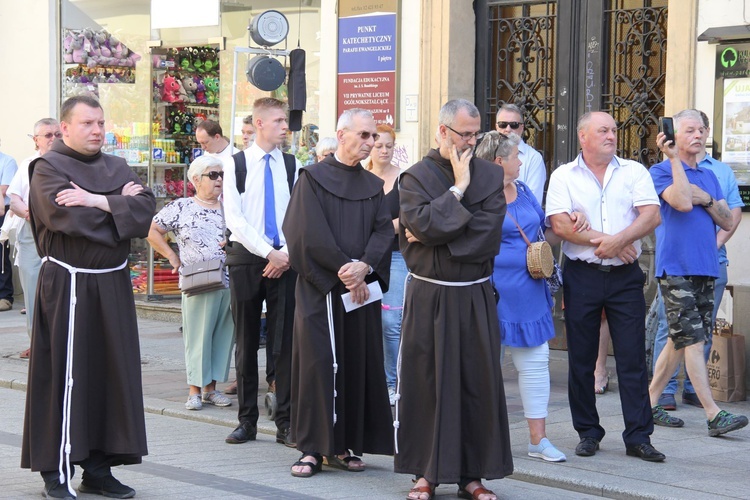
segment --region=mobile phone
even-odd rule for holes
[[[675,143],[675,137],[674,126],[672,117],[659,117],[659,130],[664,133],[665,137],[665,141],[672,141],[673,146]]]

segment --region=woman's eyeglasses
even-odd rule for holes
[[[515,122],[517,121],[510,122],[504,121],[500,121],[496,123],[499,129],[504,129],[509,126],[513,130],[515,130],[519,128],[522,124],[521,122]]]
[[[219,179],[221,176],[222,180],[224,176],[224,171],[211,171],[205,174],[202,174],[202,177],[208,177],[210,180],[215,181]]]

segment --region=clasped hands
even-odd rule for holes
[[[370,266],[366,263],[359,261],[345,263],[338,271],[338,277],[350,292],[352,301],[357,304],[362,304],[369,299],[369,290],[365,282],[365,278],[369,271]]]

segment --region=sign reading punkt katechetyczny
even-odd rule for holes
[[[398,4],[397,0],[388,0],[364,2],[352,0],[339,0],[338,64],[338,115],[350,108],[363,108],[371,111],[377,124],[385,123],[396,128],[396,98],[397,80],[396,71],[397,43],[397,16]]]

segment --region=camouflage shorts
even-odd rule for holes
[[[669,327],[669,337],[673,340],[676,350],[701,342],[706,342],[711,334],[711,330],[714,301],[714,288],[715,278],[703,276],[674,276],[668,275],[658,280],[665,306],[665,310]]]

